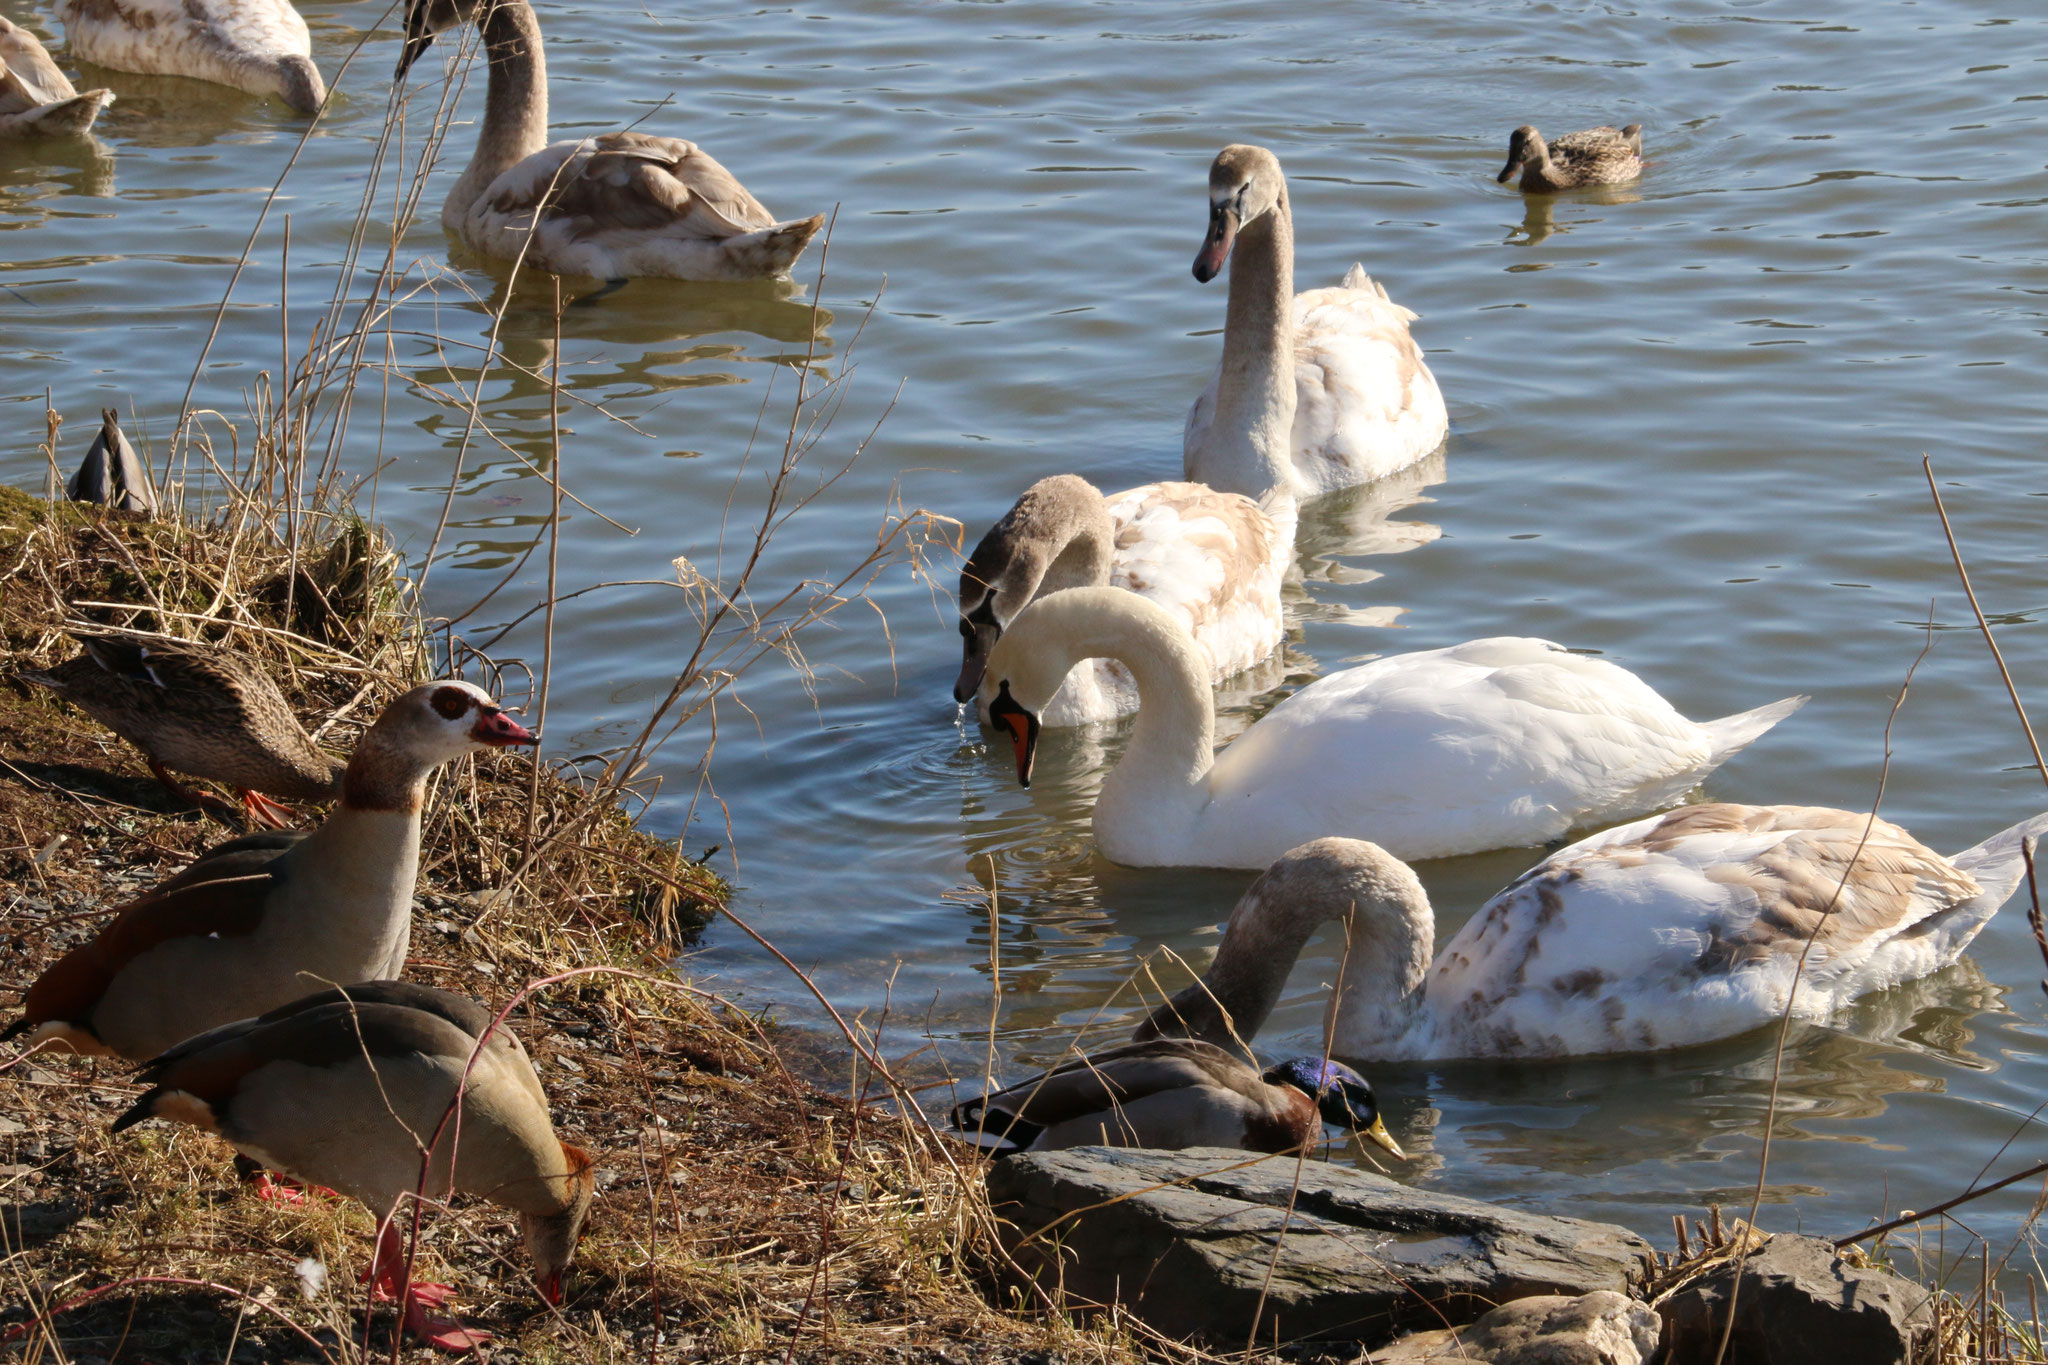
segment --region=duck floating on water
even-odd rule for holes
[[[1521,125],[1511,133],[1507,163],[1496,179],[1505,184],[1520,170],[1519,188],[1526,193],[1552,192],[1586,186],[1623,183],[1637,179],[1641,172],[1641,124],[1630,124],[1622,128],[1603,126],[1574,132],[1547,144],[1534,125]]]

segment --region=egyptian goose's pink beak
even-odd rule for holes
[[[477,742],[498,747],[538,743],[538,735],[522,726],[501,710],[480,708],[480,713],[472,731],[472,736]]]

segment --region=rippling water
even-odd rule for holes
[[[1288,685],[1370,655],[1504,632],[1541,634],[1627,664],[1700,718],[1807,691],[1814,702],[1707,784],[1716,798],[1868,806],[1890,701],[1934,620],[1939,628],[1895,731],[1886,813],[1953,850],[2048,803],[1959,594],[1918,467],[1929,452],[2022,693],[2048,696],[2040,374],[2047,293],[2044,22],[2029,6],[1702,4],[1655,10],[1555,4],[1122,3],[808,5],[792,9],[546,5],[557,128],[598,131],[627,121],[704,141],[782,215],[837,209],[819,364],[836,375],[870,305],[830,450],[842,453],[887,409],[876,442],[772,556],[773,582],[842,570],[867,551],[894,498],[983,527],[1034,477],[1072,469],[1114,488],[1177,472],[1181,414],[1215,362],[1225,297],[1187,274],[1204,222],[1204,166],[1226,140],[1269,144],[1292,173],[1302,285],[1332,282],[1357,258],[1411,308],[1453,414],[1447,455],[1415,477],[1322,501],[1305,519]],[[1053,1058],[1084,1024],[1109,1039],[1132,1011],[1122,984],[1161,947],[1200,964],[1245,875],[1119,870],[1091,854],[1084,816],[1122,731],[1049,738],[1028,793],[949,701],[957,644],[945,595],[898,572],[859,607],[807,642],[815,686],[764,668],[722,715],[713,804],[698,802],[692,746],[674,745],[653,825],[738,850],[739,906],[848,1010],[890,1014],[900,1052],[928,1031],[975,1058],[989,1028],[992,953],[1003,984],[993,1023],[1009,1066]],[[304,126],[280,106],[185,82],[88,72],[120,92],[94,147],[0,144],[0,446],[13,482],[37,485],[44,388],[80,429],[116,402],[160,443],[258,210]],[[1967,962],[1791,1040],[1766,1223],[1833,1233],[1961,1189],[2026,1122],[2043,1089],[2041,963],[2016,909],[1993,921]],[[667,578],[679,553],[708,564],[748,438],[812,343],[813,253],[797,287],[640,284],[567,316],[560,355],[569,407],[564,482],[633,535],[573,508],[562,541],[562,586]],[[1417,1179],[1543,1209],[1598,1212],[1658,1235],[1675,1208],[1747,1198],[1771,1079],[1770,1040],[1757,1035],[1671,1056],[1544,1065],[1387,1068],[1376,1077]],[[281,240],[289,213],[291,305],[301,321],[330,294],[382,122],[395,30],[371,37],[289,180],[200,377],[195,403],[234,415],[279,353]],[[463,256],[400,311],[402,367],[353,425],[344,453],[404,543],[425,558],[463,423],[435,394],[472,377],[501,275]],[[588,593],[561,608],[549,750],[571,756],[621,741],[665,690],[695,629],[675,591],[645,584]],[[502,365],[485,376],[483,414],[511,447],[472,450],[428,586],[434,609],[457,614],[515,565],[547,520],[545,386]],[[1638,187],[1528,201],[1492,182],[1512,125],[1641,121],[1652,162]],[[692,968],[800,1020],[812,1012],[779,967],[720,925]],[[1534,855],[1513,851],[1423,867],[1446,933]],[[1315,945],[1265,1040],[1276,1052],[1311,1046],[1335,948]],[[382,17],[379,5],[307,2],[319,62],[329,75]],[[554,358],[547,291],[522,287],[504,322],[505,355],[531,370]],[[468,629],[517,614],[544,591],[538,555]],[[435,210],[448,170],[402,257],[446,260]],[[1980,1208],[1976,1227],[2011,1231],[2023,1199]],[[538,657],[535,622],[499,648]],[[20,0],[0,0],[9,17],[53,31]],[[978,884],[995,878],[995,940]],[[2042,1155],[2029,1131],[2006,1159]]]

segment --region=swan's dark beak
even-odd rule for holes
[[[435,35],[427,26],[426,4],[415,3],[408,6],[405,38],[393,77],[394,84],[403,81],[416,59],[432,45]]]
[[[1010,695],[1007,680],[999,685],[998,695],[990,707],[990,721],[1009,730],[1013,738],[1020,785],[1029,788],[1036,744],[1041,726],[1036,715],[1024,709]]]
[[[1221,272],[1232,248],[1239,226],[1239,217],[1234,204],[1212,204],[1208,229],[1203,243],[1193,263],[1193,274],[1197,281],[1207,283]]]
[[[953,691],[956,703],[967,704],[974,700],[986,668],[986,655],[976,651],[970,642]]]

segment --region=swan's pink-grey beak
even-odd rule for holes
[[[1193,263],[1193,274],[1198,281],[1205,283],[1215,278],[1222,270],[1231,250],[1239,225],[1238,213],[1232,205],[1212,205],[1208,230],[1203,243]]]

